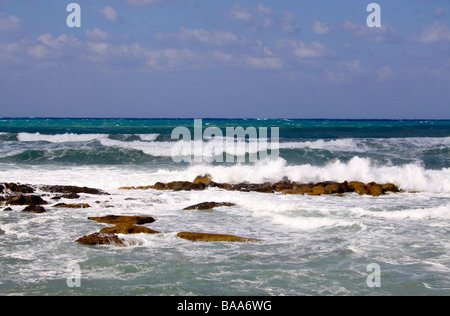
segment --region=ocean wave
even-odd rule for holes
[[[45,134],[37,133],[19,133],[17,136],[18,141],[23,142],[42,142],[58,143],[77,142],[82,142],[99,141],[112,138],[117,137],[117,135],[102,134],[79,134],[69,133],[49,135]],[[148,142],[155,141],[159,136],[159,134],[140,134],[136,135],[130,134],[122,135],[124,140],[128,137],[135,137],[139,140]],[[125,143],[127,141],[122,141]]]

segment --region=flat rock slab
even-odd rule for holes
[[[176,235],[180,238],[193,241],[212,242],[254,242],[259,241],[256,239],[248,238],[235,236],[231,235],[217,234],[202,233],[188,232],[181,232]]]
[[[202,203],[184,208],[184,210],[208,210],[219,207],[232,207],[237,205],[233,203],[225,203],[209,202],[205,202],[203,203]]]
[[[77,209],[90,208],[90,205],[88,204],[70,204],[61,203],[57,204],[53,207],[60,208],[66,208]]]
[[[122,224],[111,227],[106,227],[100,230],[100,233],[111,234],[159,234],[160,232],[152,230],[152,229],[146,227],[133,225]]]
[[[152,217],[148,216],[125,216],[111,215],[107,215],[109,216],[99,217],[90,217],[87,219],[95,221],[99,223],[103,223],[115,225],[125,224],[132,225],[140,225],[150,223],[152,223],[156,220]]]
[[[99,233],[95,233],[90,235],[79,238],[76,242],[87,245],[109,245],[122,246],[122,247],[126,246],[123,239],[120,238],[116,235]]]
[[[108,195],[110,194],[99,189],[84,187],[70,186],[50,185],[52,186],[46,185],[48,186],[41,186],[40,188],[42,191],[54,193],[75,194],[83,193],[87,194],[96,195]]]

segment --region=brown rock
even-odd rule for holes
[[[46,211],[42,206],[36,205],[29,205],[22,211],[24,212],[28,212],[40,214],[38,213],[45,213]]]
[[[56,185],[52,186],[42,186],[39,188],[43,191],[54,193],[61,193],[70,194],[74,193],[77,194],[82,193],[94,195],[109,195],[109,194],[103,191],[98,189],[85,187],[69,186],[63,186]]]
[[[5,204],[8,205],[43,205],[48,204],[47,202],[43,200],[40,196],[34,195],[20,195],[18,196],[10,196],[6,198]]]
[[[206,202],[202,203],[184,208],[184,210],[208,210],[219,207],[231,207],[236,206],[236,204],[230,203],[225,203],[209,202]]]
[[[137,226],[129,224],[122,224],[112,227],[106,227],[100,230],[100,233],[111,234],[142,234],[140,233],[149,234],[156,234],[160,233],[160,232],[141,226]]]
[[[12,211],[12,208],[8,207],[3,210],[4,211]]]
[[[176,235],[180,238],[185,239],[193,241],[214,242],[253,242],[258,241],[257,239],[247,238],[230,235],[216,234],[201,233],[185,232],[181,232]]]
[[[115,225],[125,224],[128,225],[140,225],[154,222],[156,220],[152,217],[146,216],[147,217],[141,216],[127,216],[107,215],[109,216],[99,217],[90,217],[87,219],[95,221],[99,223],[103,223]]]
[[[318,186],[314,186],[316,187],[313,187],[311,192],[308,193],[308,195],[316,196],[323,195],[328,195],[333,193],[334,192],[330,189],[326,187]]]
[[[156,183],[152,186],[151,187],[152,189],[157,190],[166,190],[166,187],[164,183],[158,182]]]
[[[382,186],[374,182],[368,183],[366,187],[369,189],[369,195],[375,196],[375,197],[383,195],[384,193],[382,189]]]
[[[278,182],[272,185],[273,189],[277,192],[282,192],[286,190],[290,190],[294,189],[294,185],[292,182],[288,181],[280,181],[282,182]]]
[[[12,183],[5,183],[1,186],[5,187],[3,188],[12,192],[28,194],[33,193],[35,192],[34,188],[30,187],[32,186],[27,185]]]
[[[165,184],[165,188],[170,190],[179,191],[183,191],[200,190],[204,190],[206,186],[202,183],[199,183],[195,184],[190,182],[184,181],[176,181]]]
[[[90,208],[90,205],[85,203],[79,204],[70,204],[60,203],[58,204],[57,204],[53,207],[60,208],[66,208],[75,209]]]
[[[193,184],[198,184],[200,183],[206,185],[204,186],[208,186],[212,180],[212,177],[210,175],[207,175],[203,176],[198,176],[193,182]]]
[[[370,190],[369,189],[364,183],[360,182],[353,181],[353,182],[348,183],[348,186],[350,190],[351,191],[361,195],[365,195],[370,194]]]
[[[88,245],[105,245],[126,246],[123,239],[120,238],[116,235],[97,233],[95,233],[90,235],[79,238],[76,242]]]
[[[391,183],[386,183],[388,184],[383,184],[382,187],[383,192],[392,192],[396,193],[400,192],[400,190],[396,185]]]

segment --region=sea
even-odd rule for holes
[[[0,183],[17,183],[33,185],[69,185],[99,188],[110,195],[82,195],[81,199],[92,207],[81,209],[60,209],[45,204],[46,213],[38,214],[22,212],[23,206],[12,206],[12,211],[3,211],[6,206],[0,206],[0,295],[201,296],[425,296],[450,294],[450,120],[318,120],[270,119],[202,119],[202,132],[211,127],[223,132],[223,137],[207,136],[194,140],[195,119],[0,118]],[[216,182],[233,184],[275,182],[285,179],[303,183],[326,181],[351,181],[393,183],[403,191],[377,197],[355,194],[311,196],[231,191],[209,188],[203,191],[120,190],[119,188],[153,185],[157,182],[190,181],[207,173]],[[97,232],[106,225],[90,221],[89,216],[128,215],[151,216],[157,220],[146,226],[162,234],[119,235],[130,244],[126,247],[107,245],[88,246],[75,242],[78,238]],[[174,159],[173,148],[183,142],[203,149],[204,158],[230,157],[229,147],[209,146],[213,142],[243,142],[250,145],[251,140],[226,135],[227,128],[268,129],[268,135],[258,135],[260,139],[279,146],[278,154],[252,161],[248,159],[255,147],[248,145],[240,160],[237,153],[231,154],[236,160],[223,159]],[[194,242],[177,237],[178,232],[196,232],[226,234],[258,239],[258,242]],[[235,203],[234,207],[220,207],[209,211],[183,210],[187,206],[210,201]],[[172,135],[178,127],[192,132],[192,140]],[[278,140],[272,139],[272,128],[278,128]]]

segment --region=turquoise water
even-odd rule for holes
[[[103,197],[82,195],[82,200],[93,207],[80,210],[62,210],[48,206],[45,214],[21,213],[21,207],[14,207],[12,212],[0,212],[0,294],[9,295],[351,295],[448,295],[450,291],[450,154],[450,121],[268,120],[231,120],[203,119],[203,128],[219,127],[225,136],[227,127],[279,128],[279,158],[253,163],[188,162],[174,163],[171,149],[179,142],[170,138],[174,128],[185,125],[194,135],[194,119],[12,119],[2,118],[0,122],[0,182],[16,182],[32,184],[65,184],[94,187],[108,191],[111,195]],[[117,190],[123,186],[137,186],[177,180],[191,180],[208,172],[216,182],[250,182],[279,181],[284,177],[301,182],[336,181],[393,182],[407,193],[375,197],[355,195],[318,197],[220,191],[213,189],[200,192],[136,191]],[[86,219],[90,216],[110,215],[149,215],[158,219],[147,227],[163,232],[159,235],[122,236],[137,245],[124,248],[109,246],[88,247],[73,242],[80,237],[97,231],[104,226]],[[180,230],[232,234],[260,239],[258,243],[193,243],[175,237]],[[205,201],[232,202],[238,206],[205,212],[183,211],[184,207]],[[379,264],[381,271],[381,286],[374,288],[367,286],[368,264]],[[226,152],[205,150],[213,141],[230,142],[234,139],[202,139],[204,157],[226,157]],[[80,268],[81,288],[71,288],[66,285],[73,264]],[[244,156],[253,153],[249,146]]]

